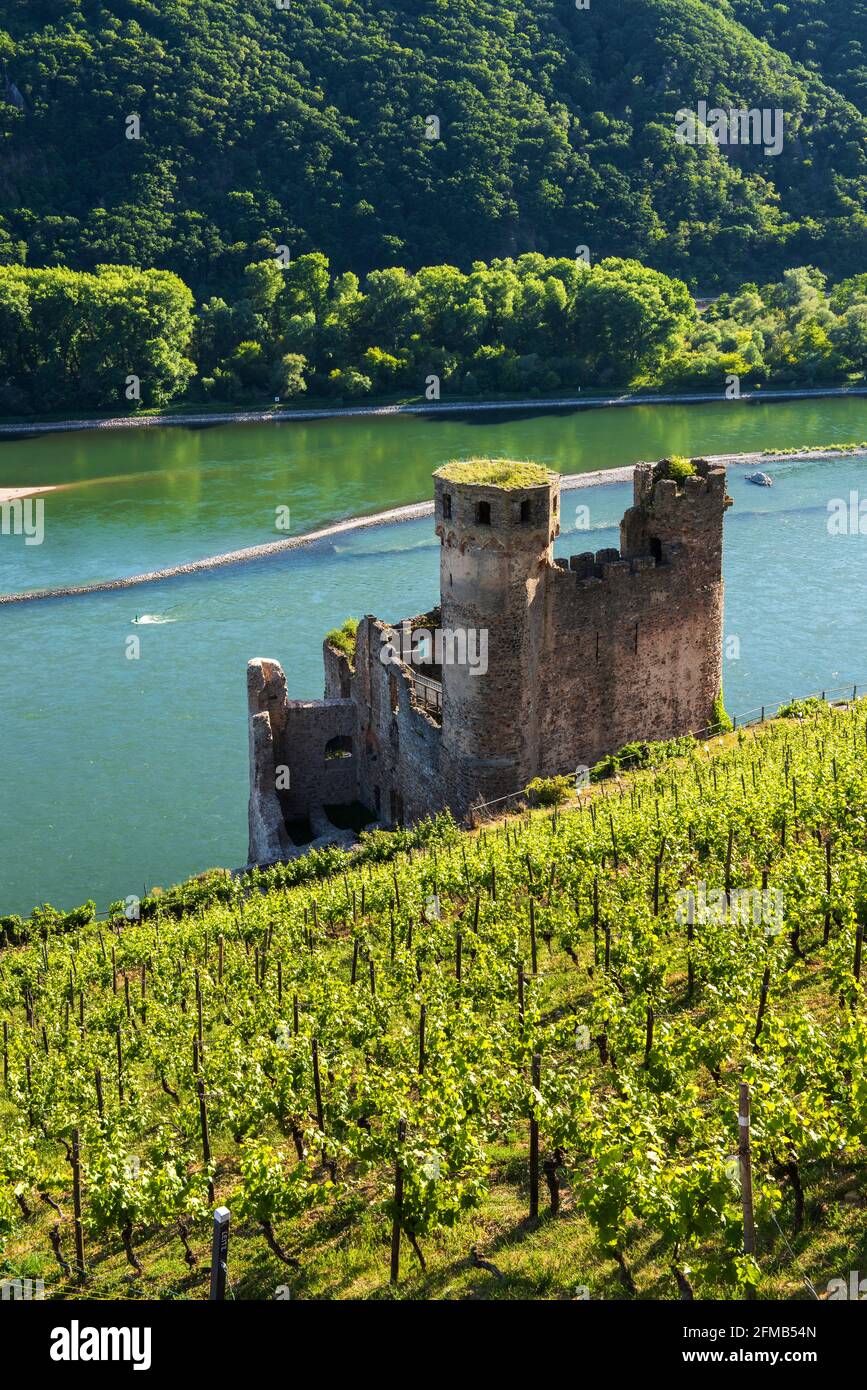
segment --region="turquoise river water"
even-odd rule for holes
[[[259,561],[127,590],[0,607],[0,715],[2,766],[0,805],[0,912],[24,911],[45,900],[66,908],[93,896],[102,908],[109,900],[219,864],[235,867],[245,860],[247,776],[245,665],[252,655],[280,659],[293,697],[321,695],[321,636],[346,616],[373,612],[391,620],[426,609],[437,596],[438,547],[429,518],[355,533]],[[516,418],[352,420],[273,426],[58,435],[0,444],[0,486],[58,485],[46,498],[44,544],[25,548],[21,536],[0,536],[0,590],[4,592],[117,577],[277,538],[275,507],[290,506],[293,533],[336,519],[430,496],[430,471],[450,457],[484,454],[532,457],[570,473],[663,456],[854,441],[867,437],[867,402],[852,400],[749,406],[638,407]],[[864,603],[867,536],[829,534],[828,503],[865,487],[867,462],[854,459],[778,464],[769,491],[747,485],[742,468],[731,469],[725,547],[726,635],[739,638],[739,656],[725,660],[725,701],[734,714],[808,690],[867,684],[867,611]],[[613,544],[632,488],[617,484],[565,493],[559,555]],[[576,506],[590,507],[590,531],[574,532]],[[141,638],[140,660],[126,659],[126,639]],[[161,620],[135,627],[134,615]]]

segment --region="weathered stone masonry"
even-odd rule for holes
[[[248,663],[251,777],[249,862],[287,858],[317,843],[352,841],[352,831],[336,829],[325,809],[361,803],[382,826],[408,823],[448,806],[461,818],[477,798],[492,799],[518,790],[535,776],[571,772],[634,739],[667,738],[710,726],[721,685],[723,515],[728,504],[725,470],[698,459],[693,476],[675,482],[665,462],[636,466],[633,504],[622,518],[620,548],[553,560],[553,543],[559,532],[559,476],[542,471],[529,487],[454,480],[447,467],[435,475],[435,529],[441,540],[440,607],[408,626],[488,633],[487,671],[478,675],[469,664],[417,665],[379,659],[392,626],[368,616],[358,626],[354,663],[325,643],[325,699],[292,702],[280,664],[261,658]],[[434,685],[417,684],[416,674],[427,676]]]

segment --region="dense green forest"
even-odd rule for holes
[[[111,263],[175,271],[199,298],[239,296],[245,266],[285,244],[295,256],[321,250],[337,272],[447,263],[461,267],[531,252],[566,258],[586,244],[594,260],[632,258],[683,278],[697,293],[775,278],[792,265],[812,264],[837,279],[863,271],[867,197],[867,24],[864,0],[810,0],[792,7],[756,0],[595,0],[583,11],[570,0],[334,0],[208,0],[0,0],[0,258],[84,270]],[[710,105],[779,108],[786,113],[782,153],[770,158],[758,147],[678,144],[674,113],[701,100]]]
[[[156,403],[166,401],[183,391],[196,368],[183,353],[191,338],[193,299],[189,290],[175,275],[160,271],[141,271],[125,267],[101,267],[97,274],[79,273],[62,268],[38,269],[0,266],[0,409],[7,412],[112,406],[118,409],[133,402]]]
[[[753,33],[821,77],[854,104],[864,114],[867,110],[867,0],[799,0],[795,3],[784,4],[771,0],[732,0],[731,8],[736,19]]]
[[[474,265],[469,274],[449,265],[423,267],[415,275],[397,267],[372,272],[362,281],[351,271],[334,276],[324,255],[312,252],[280,267],[273,257],[247,266],[240,295],[231,302],[213,295],[196,312],[191,290],[173,273],[104,266],[94,274],[59,268],[0,267],[0,412],[8,414],[160,405],[184,394],[192,401],[244,405],[321,398],[337,404],[370,398],[445,400],[479,395],[528,396],[629,386],[698,387],[723,393],[734,375],[742,388],[862,379],[867,370],[867,275],[854,276],[829,289],[820,270],[799,267],[764,287],[749,283],[699,313],[685,283],[632,261],[611,258],[596,266],[533,254]]]
[[[752,386],[849,380],[867,371],[867,0],[810,0],[796,9],[759,0],[596,0],[586,11],[565,0],[421,0],[309,0],[194,3],[190,0],[0,0],[0,411],[7,414],[159,405],[177,397],[239,404],[272,400],[420,396],[433,376],[444,395],[533,394],[635,385],[720,386],[733,373]],[[758,146],[677,143],[675,114],[704,100],[710,105],[779,108],[786,113],[782,151],[771,157]],[[725,291],[706,314],[697,314],[690,292]]]

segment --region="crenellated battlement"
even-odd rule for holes
[[[617,549],[607,548],[594,552],[585,552],[555,561],[558,569],[577,582],[578,587],[605,581],[615,582],[644,575],[658,567],[658,563],[652,555],[643,555],[623,557]],[[673,546],[662,564],[675,562],[681,547]]]

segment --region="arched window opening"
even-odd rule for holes
[[[338,735],[329,740],[325,747],[325,761],[340,759],[351,758],[353,753],[352,738],[348,735]]]

